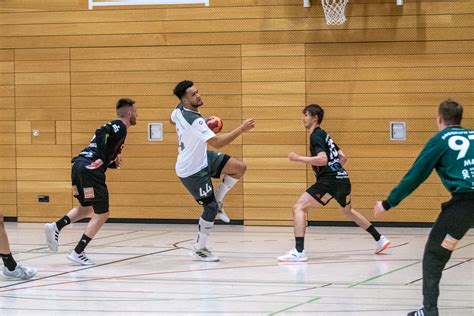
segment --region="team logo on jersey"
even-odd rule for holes
[[[114,133],[116,133],[120,130],[120,126],[115,124],[112,125],[112,126],[114,130]]]
[[[78,196],[79,194],[78,190],[76,185],[73,185],[72,187],[72,191],[74,196]]]
[[[84,197],[87,199],[91,199],[95,198],[94,189],[95,188],[91,187],[89,188],[85,188],[83,189],[84,193]]]

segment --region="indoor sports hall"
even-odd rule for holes
[[[474,131],[474,91],[473,0],[0,0],[0,249],[0,316],[37,315],[380,315],[474,316]],[[184,173],[184,166],[195,168],[199,162],[198,148],[205,157],[197,172]],[[198,186],[197,174],[214,183]],[[306,105],[321,106],[325,111],[314,114]],[[212,161],[206,149],[216,153]],[[348,191],[341,188],[351,179]]]

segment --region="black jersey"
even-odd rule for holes
[[[107,123],[95,131],[95,134],[88,146],[81,151],[79,155],[72,160],[74,163],[74,160],[80,157],[86,158],[92,162],[100,158],[103,162],[104,171],[108,168],[116,168],[114,160],[115,160],[118,154],[120,154],[127,135],[127,126],[120,120],[115,120]]]
[[[311,156],[317,156],[321,152],[325,152],[327,156],[328,160],[328,164],[325,166],[312,166],[315,175],[318,180],[323,178],[342,179],[348,178],[348,175],[346,171],[343,167],[340,161],[338,152],[339,148],[337,145],[325,131],[319,127],[318,127],[313,130],[310,136],[310,148]]]

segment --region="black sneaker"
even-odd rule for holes
[[[415,311],[408,313],[407,316],[439,316],[438,310],[439,309],[435,308],[429,311],[423,307]]]

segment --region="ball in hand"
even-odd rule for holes
[[[222,129],[223,125],[223,123],[222,119],[216,116],[210,116],[210,117],[206,119],[206,123],[209,128],[215,133],[219,133]]]

